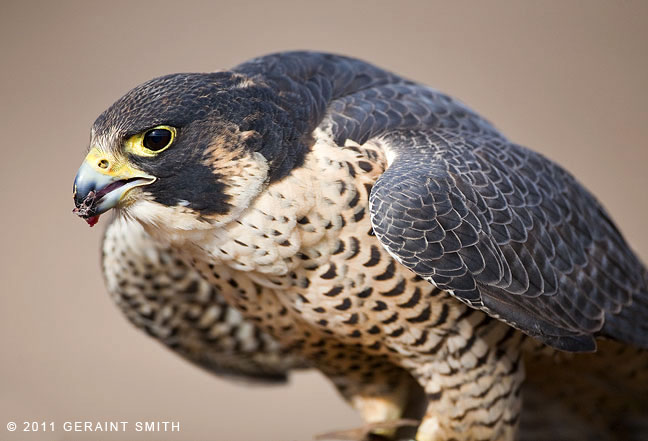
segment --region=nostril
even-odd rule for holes
[[[105,159],[100,159],[98,163],[98,167],[102,169],[107,169],[109,166],[109,161]]]

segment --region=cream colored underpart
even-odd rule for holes
[[[417,433],[416,437],[416,441],[440,441],[444,440],[439,421],[438,417],[431,417],[424,420],[419,427]]]
[[[348,189],[342,199],[340,186],[349,180],[347,162],[357,163],[357,151],[347,150],[336,145],[323,131],[319,131],[314,145],[303,166],[294,170],[290,175],[262,191],[260,176],[266,177],[267,169],[257,157],[257,167],[236,167],[240,175],[228,175],[228,191],[234,199],[234,210],[223,218],[207,219],[198,217],[192,210],[182,206],[168,207],[145,199],[128,208],[128,215],[142,222],[147,231],[162,243],[174,246],[188,258],[213,264],[220,263],[234,270],[246,272],[256,283],[274,288],[285,283],[280,280],[301,263],[294,256],[301,250],[308,249],[311,254],[320,254],[322,261],[326,261],[336,243],[336,238],[341,227],[340,207],[354,196],[354,189]],[[371,184],[384,169],[357,179]],[[299,228],[296,221],[305,216],[309,218],[311,224]],[[325,228],[330,222],[332,227]]]
[[[174,244],[178,247],[188,241],[196,241],[201,242],[211,235],[214,228],[210,222],[198,218],[195,212],[182,204],[175,207],[169,207],[156,202],[145,193],[135,203],[123,210],[123,214],[128,217],[139,221],[146,230],[162,245],[169,245]]]
[[[264,333],[260,333],[253,323],[244,319],[240,312],[224,303],[224,299],[196,272],[184,265],[168,249],[162,248],[145,232],[139,222],[118,215],[107,228],[103,244],[103,267],[106,284],[113,299],[132,323],[163,343],[172,346],[172,350],[202,367],[222,374],[224,370],[243,375],[262,375],[282,372],[291,367],[303,366],[302,362],[281,350],[278,342]]]

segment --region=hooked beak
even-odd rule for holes
[[[77,173],[74,183],[73,196],[75,204],[74,213],[85,219],[90,226],[95,225],[101,214],[116,206],[132,188],[148,185],[154,182],[156,178],[133,168],[124,161],[118,161],[115,157],[96,148],[92,148]]]

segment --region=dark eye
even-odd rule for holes
[[[164,129],[154,129],[149,131],[144,135],[143,142],[144,147],[150,150],[155,151],[159,151],[167,147],[172,140],[173,136],[170,130]]]

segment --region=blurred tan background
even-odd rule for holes
[[[105,220],[92,230],[72,214],[71,184],[83,156],[92,122],[101,111],[130,88],[154,76],[179,71],[207,71],[230,67],[251,57],[274,51],[303,48],[331,51],[360,57],[456,96],[490,119],[514,140],[536,149],[566,166],[601,199],[639,255],[648,262],[648,174],[648,1],[556,1],[534,2],[331,1],[133,2],[28,2],[3,0],[0,6],[0,235],[0,440],[137,440],[308,441],[316,433],[357,425],[360,421],[321,376],[313,372],[294,375],[288,387],[250,387],[215,378],[183,361],[129,325],[107,297],[100,274],[98,245]],[[72,421],[181,421],[181,433],[64,433],[62,423]],[[58,431],[38,434],[20,432],[23,421],[55,421]],[[19,423],[18,431],[10,434],[5,427],[10,420]]]

